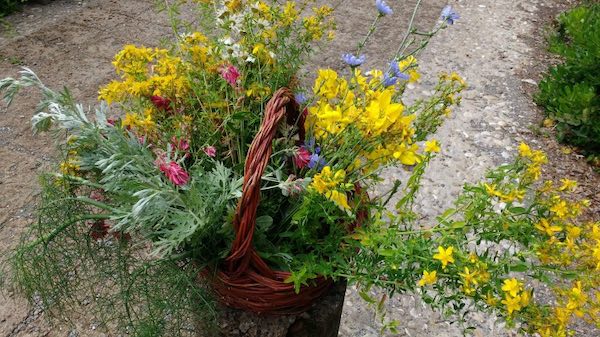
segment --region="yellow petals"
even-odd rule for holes
[[[438,248],[438,253],[436,253],[433,257],[434,259],[439,260],[442,264],[442,268],[444,269],[446,268],[448,264],[452,263],[455,261],[452,255],[453,253],[453,249],[454,249],[451,245],[447,248],[440,246]]]
[[[564,178],[560,180],[562,184],[559,188],[559,191],[573,191],[577,186],[577,182],[566,178]]]
[[[430,272],[424,269],[422,278],[418,281],[418,285],[421,287],[428,285],[434,284],[437,280],[437,271],[432,271]]]
[[[521,157],[525,157],[526,158],[531,157],[533,153],[529,146],[526,143],[522,142],[521,142],[518,148],[519,154]]]
[[[536,225],[535,223],[535,228],[539,230],[540,232],[544,233],[549,236],[552,236],[557,233],[562,231],[562,227],[553,225],[547,220],[547,219],[543,218]]]
[[[328,199],[332,201],[342,209],[345,210],[350,210],[351,208],[348,203],[346,193],[342,193],[336,190],[332,190],[325,193],[325,195]]]
[[[441,150],[440,145],[438,141],[434,139],[425,142],[424,151],[427,152],[432,152],[439,153]]]
[[[518,296],[512,296],[506,293],[505,297],[506,298],[500,302],[505,305],[507,310],[510,316],[514,311],[518,311],[521,310],[522,306],[521,305],[521,297],[517,295]]]
[[[501,289],[508,294],[513,297],[517,296],[518,292],[520,292],[522,288],[522,283],[517,280],[517,279],[513,278],[512,279],[508,279],[504,280],[504,283]]]

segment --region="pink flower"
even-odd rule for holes
[[[158,167],[165,175],[171,182],[177,186],[181,186],[186,184],[189,180],[189,174],[177,163],[173,161],[166,163],[163,158],[155,160]]]
[[[295,154],[293,158],[294,165],[299,168],[303,168],[307,166],[310,161],[311,157],[311,153],[305,148],[302,145]]]
[[[183,152],[187,152],[189,150],[190,146],[188,142],[186,140],[182,139],[179,140],[179,142],[175,136],[173,136],[171,140],[174,148]]]
[[[172,111],[171,102],[168,98],[164,98],[160,96],[155,95],[150,98],[150,99],[153,104],[160,110],[167,111]]]
[[[212,158],[214,158],[216,155],[216,148],[213,146],[208,146],[203,149],[203,150],[206,155]]]
[[[237,81],[240,76],[240,74],[238,70],[235,66],[231,65],[227,65],[220,68],[220,73],[223,78],[233,87],[235,88],[237,85]]]

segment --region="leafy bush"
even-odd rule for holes
[[[566,60],[562,64],[552,67],[546,77],[539,84],[540,91],[536,98],[538,103],[545,107],[547,116],[556,121],[559,140],[579,147],[591,153],[600,153],[600,3],[575,8],[560,15],[558,30],[549,38],[551,52],[562,56]]]
[[[29,0],[0,0],[0,17],[2,17],[11,13],[18,9],[20,5]]]

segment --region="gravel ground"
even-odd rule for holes
[[[408,101],[429,93],[439,71],[458,71],[471,85],[464,93],[463,103],[436,135],[443,145],[442,155],[432,162],[417,203],[423,214],[431,218],[451,204],[465,181],[472,182],[481,178],[486,168],[510,160],[514,154],[514,147],[525,134],[530,134],[528,127],[537,113],[521,87],[535,81],[521,76],[536,52],[531,45],[531,36],[544,21],[540,15],[564,5],[567,0],[459,0],[450,2],[462,17],[455,25],[436,36],[420,58],[423,82],[407,91]],[[0,77],[16,75],[17,65],[29,65],[52,87],[67,85],[84,104],[93,104],[98,86],[109,81],[113,75],[110,63],[112,56],[124,43],[138,43],[153,46],[170,31],[164,16],[153,13],[150,0],[92,0],[80,1],[56,0],[46,6],[30,6],[23,12],[6,18],[10,28],[0,34]],[[39,191],[35,176],[48,166],[52,156],[52,142],[46,137],[32,137],[28,119],[38,97],[34,95],[19,98],[9,114],[0,114],[0,154],[4,159],[0,164],[0,255],[4,255],[17,243],[20,233],[34,219],[35,199]],[[83,318],[75,331],[47,324],[40,308],[32,308],[17,294],[10,291],[0,302],[0,336],[108,336],[95,330],[92,319]],[[341,68],[340,54],[349,51],[349,42],[358,40],[368,28],[375,13],[371,0],[345,0],[338,9],[339,30],[337,39],[324,50],[318,51],[308,71],[321,67]],[[423,306],[419,300],[411,296],[400,296],[389,302],[390,318],[399,319],[402,324],[400,336],[462,336],[462,329]],[[383,67],[405,29],[414,1],[388,0],[394,11],[367,47],[368,66]],[[355,291],[348,289],[339,336],[348,337],[378,336],[378,325]],[[489,315],[473,314],[468,323],[476,327],[475,336],[515,336]],[[424,0],[416,25],[425,30],[434,24],[447,0]],[[390,179],[403,176],[403,172],[389,172]],[[586,335],[598,336],[598,331]]]

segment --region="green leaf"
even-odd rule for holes
[[[530,267],[528,264],[524,263],[520,263],[510,266],[510,271],[515,272],[524,272],[530,269]]]
[[[376,300],[370,296],[369,296],[367,292],[363,291],[360,291],[359,294],[360,297],[364,300],[370,304],[375,304],[376,302]]]
[[[273,220],[272,216],[264,215],[257,218],[256,219],[256,225],[259,230],[263,232],[265,232],[269,230],[273,224]]]

